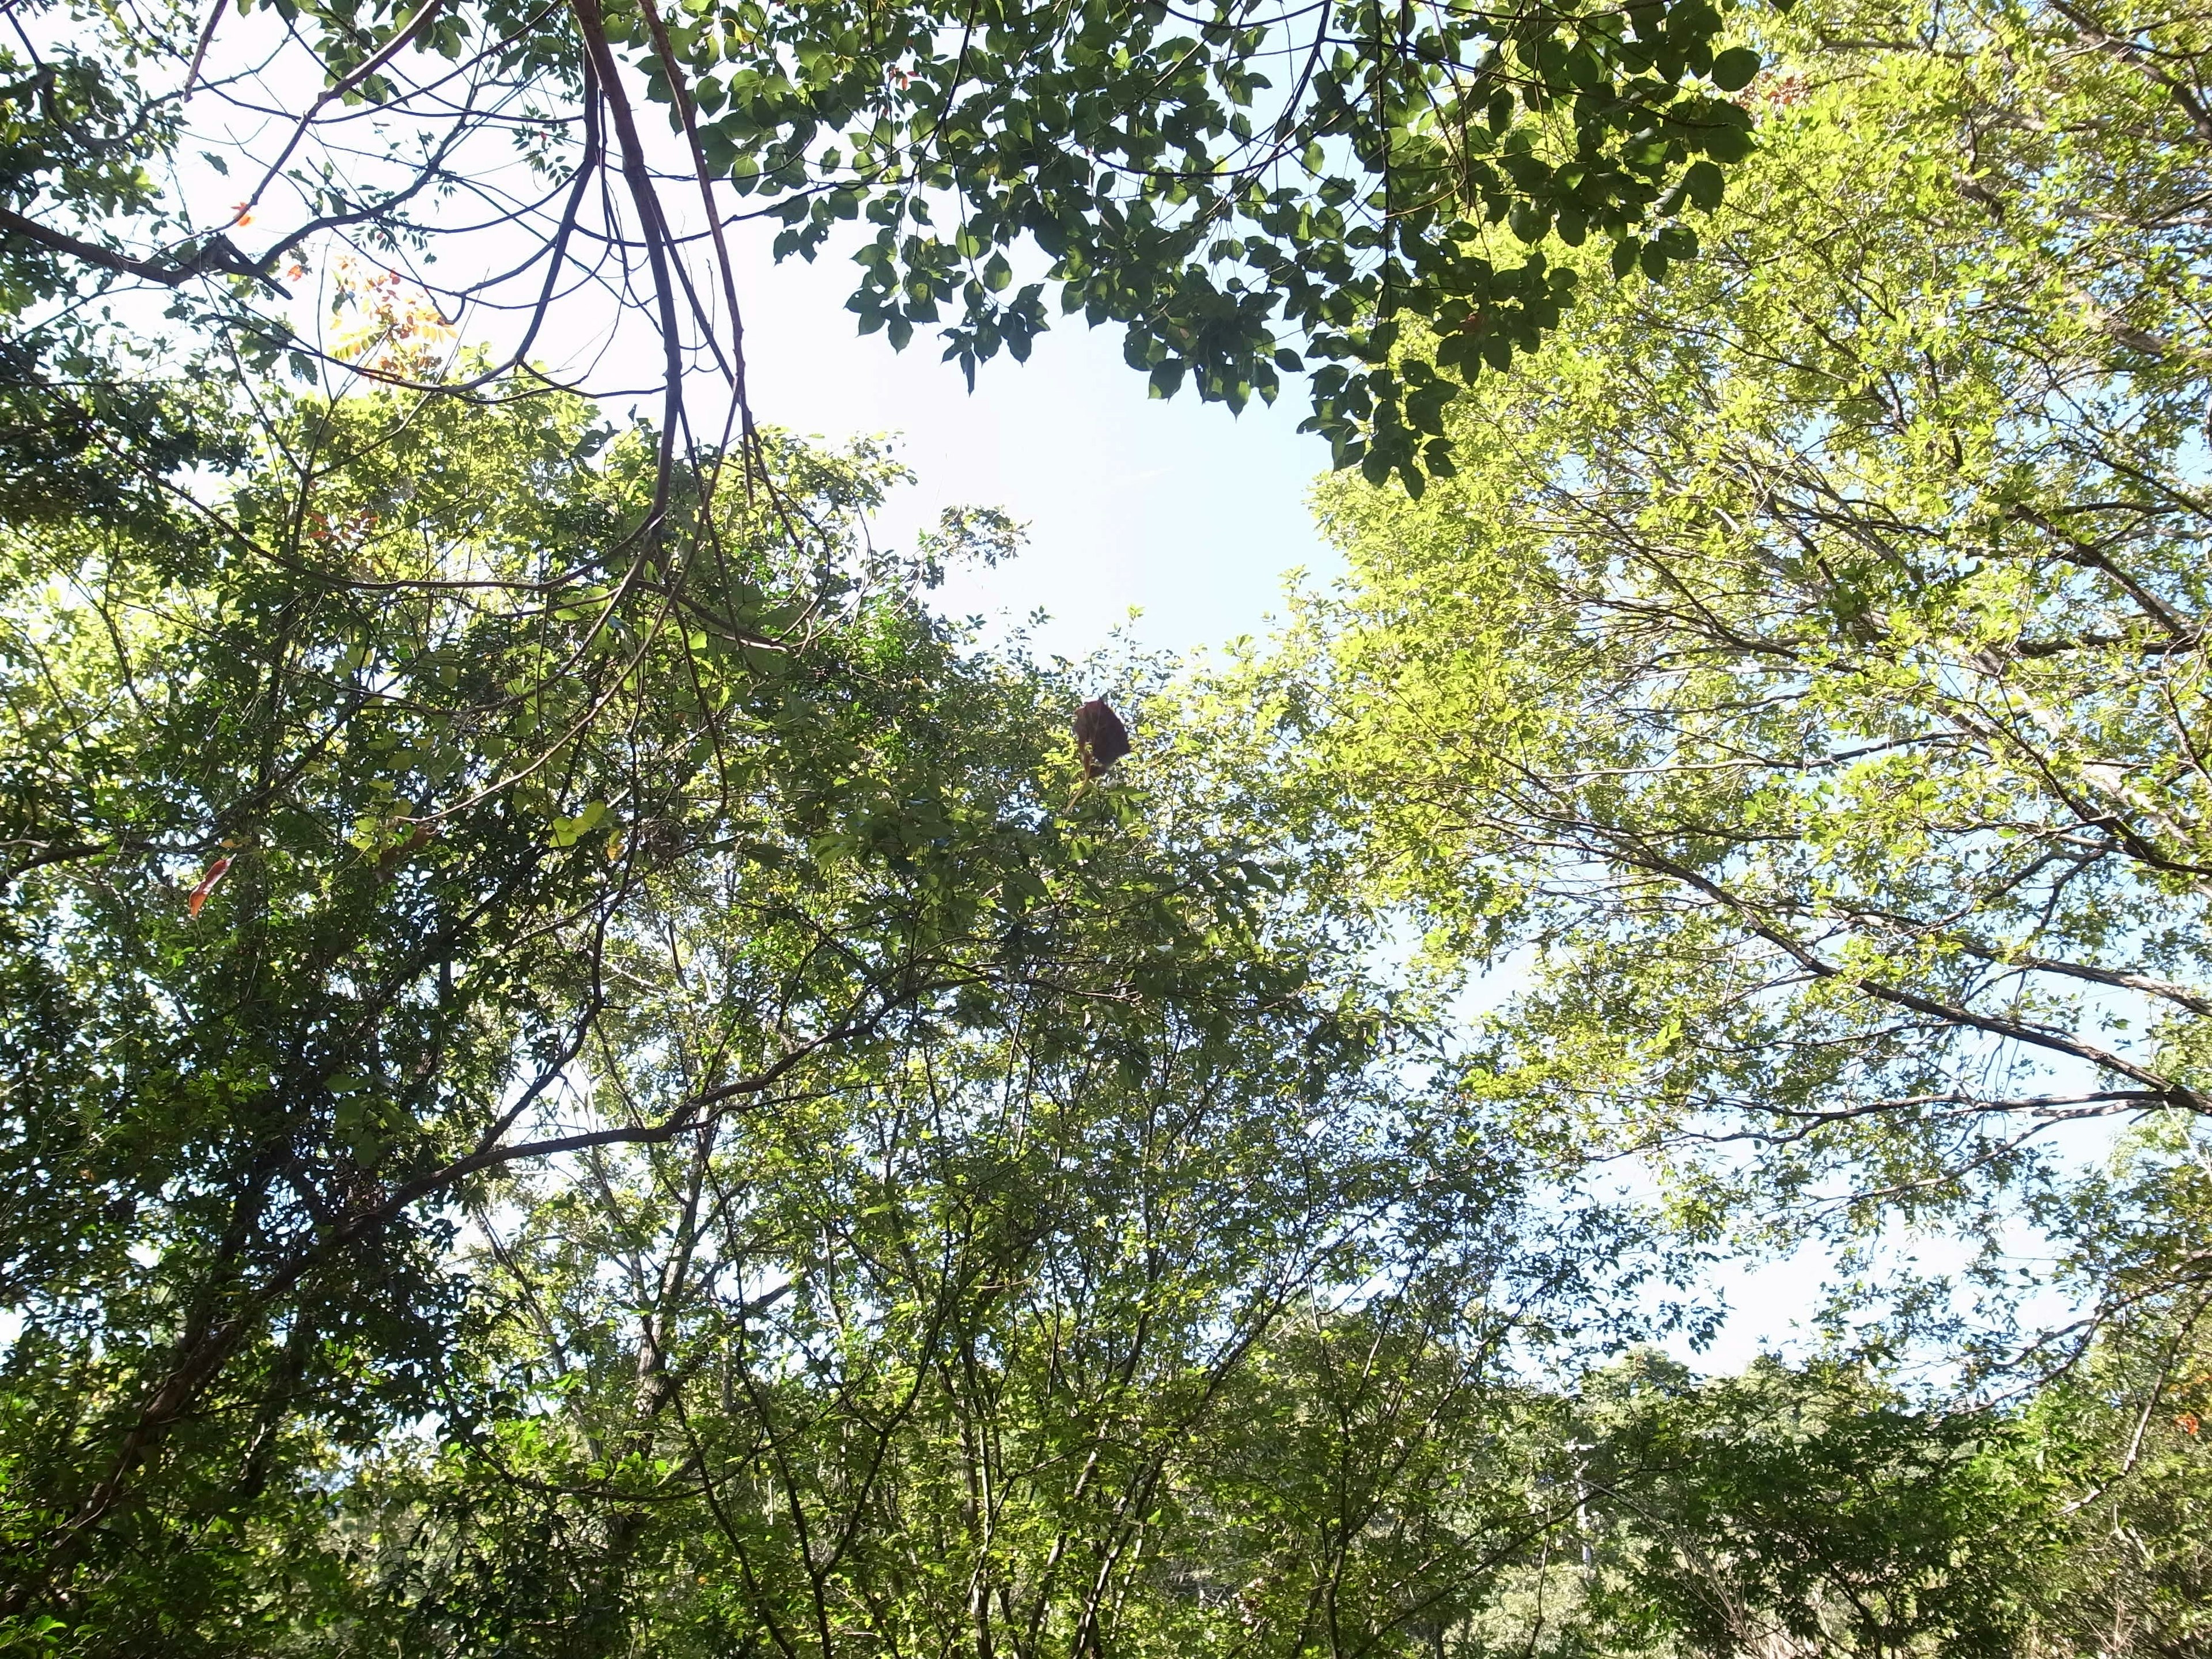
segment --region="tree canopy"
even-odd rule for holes
[[[1495,1027],[1490,1084],[1526,1099],[1548,1133],[1606,1147],[1761,1148],[1765,1193],[1828,1191],[1840,1165],[1858,1170],[1869,1203],[1937,1206],[2021,1171],[2022,1150],[2055,1126],[2096,1116],[2207,1113],[2205,658],[2203,348],[2191,279],[2207,142],[2185,97],[2139,56],[2087,45],[2072,21],[1992,14],[1928,22],[1947,50],[1820,47],[1851,20],[1804,15],[1785,51],[1808,68],[1783,84],[1707,257],[1672,282],[1589,294],[1553,345],[1464,408],[1460,476],[1421,499],[1334,487],[1322,504],[1356,562],[1353,586],[1256,678],[1322,790],[1355,802],[1370,880],[1425,910],[1443,953],[1482,963],[1533,949],[1530,990]]]
[[[0,43],[0,1650],[63,1658],[172,1654],[1556,1659],[2188,1654],[2208,1636],[2212,969],[2207,950],[2204,216],[2212,132],[2203,20],[2167,8],[1807,0],[1798,6],[872,8],[741,4],[62,6],[22,0]],[[945,568],[1017,556],[1022,528],[977,506],[892,549],[874,524],[901,466],[882,441],[802,442],[753,417],[732,270],[761,217],[775,257],[847,260],[856,325],[901,348],[927,326],[967,373],[1065,314],[1117,326],[1152,387],[1241,404],[1305,374],[1339,470],[1316,496],[1348,574],[1226,662],[1042,661],[938,613]],[[1691,1366],[1724,1322],[1713,1268],[1765,1258],[1799,1272],[1798,1345],[1709,1375]],[[550,343],[641,319],[659,347],[648,385],[593,379]],[[1106,690],[1130,743],[1109,770],[1068,722]]]
[[[522,364],[565,300],[605,289],[635,297],[662,335],[670,432],[689,364],[709,361],[742,394],[743,346],[727,235],[740,219],[777,221],[776,257],[836,249],[857,261],[850,309],[897,348],[932,324],[967,375],[1003,349],[1019,360],[1054,310],[1125,330],[1125,356],[1163,397],[1186,385],[1235,409],[1310,371],[1314,416],[1338,463],[1419,483],[1450,463],[1439,411],[1486,364],[1501,368],[1555,326],[1575,270],[1544,256],[1547,240],[1609,247],[1613,270],[1660,274],[1696,249],[1689,218],[1721,200],[1725,165],[1748,154],[1750,116],[1731,99],[1759,68],[1711,0],[1460,9],[1243,0],[1184,13],[1160,0],[1026,6],[352,4],[104,11],[13,0],[18,38],[0,46],[6,154],[0,164],[0,310],[45,326],[120,286],[165,290],[259,362],[313,349],[283,306],[303,251],[335,237],[409,266],[446,311],[520,313],[510,343]],[[45,362],[35,327],[12,374],[54,391]],[[449,277],[432,262],[491,236],[495,247]],[[1407,319],[1437,325],[1433,351],[1395,349]]]

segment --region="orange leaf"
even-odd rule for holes
[[[188,915],[196,918],[203,908],[207,898],[231,866],[233,860],[229,854],[218,859],[209,867],[200,882],[189,896],[187,902]]]

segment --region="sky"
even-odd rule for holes
[[[1328,465],[1326,444],[1294,428],[1308,410],[1302,391],[1291,386],[1272,410],[1255,402],[1237,416],[1188,392],[1166,401],[1150,398],[1146,377],[1121,362],[1120,328],[1086,329],[1080,316],[1056,320],[1024,365],[1003,356],[980,368],[974,393],[921,331],[905,353],[895,353],[881,335],[860,337],[843,305],[859,271],[838,253],[773,265],[762,247],[737,249],[751,400],[757,420],[829,439],[895,433],[917,483],[889,504],[879,538],[902,547],[945,505],[996,506],[1030,526],[1030,549],[1021,560],[953,579],[939,599],[949,611],[1018,621],[1041,607],[1053,620],[1036,635],[1042,648],[1079,659],[1137,611],[1130,635],[1149,648],[1179,652],[1260,632],[1280,604],[1284,573],[1297,568],[1324,579],[1341,568],[1340,557],[1317,536],[1305,501],[1310,483]]]

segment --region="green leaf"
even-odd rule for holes
[[[1686,171],[1681,182],[1683,191],[1689,200],[1698,208],[1709,211],[1717,208],[1723,200],[1725,189],[1725,178],[1721,169],[1711,161],[1702,160],[1694,163]]]
[[[1721,52],[1714,58],[1711,78],[1724,91],[1735,92],[1747,86],[1761,70],[1762,63],[1759,54],[1753,49],[1739,46]]]

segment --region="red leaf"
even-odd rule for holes
[[[208,869],[199,883],[187,898],[188,915],[197,918],[209,896],[228,871],[233,860],[231,855],[226,855],[216,860]]]

